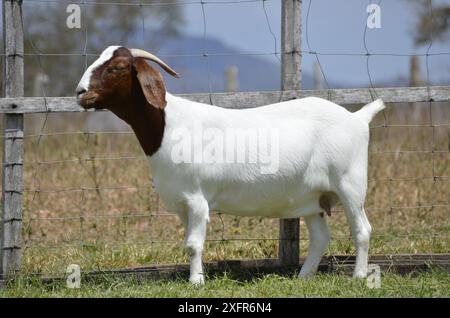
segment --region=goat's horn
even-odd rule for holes
[[[139,57],[150,60],[155,62],[159,65],[168,73],[173,76],[177,78],[179,78],[179,74],[176,72],[171,68],[164,62],[156,56],[146,51],[139,49],[130,49],[130,51],[133,57]]]

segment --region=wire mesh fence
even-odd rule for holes
[[[62,275],[68,264],[77,263],[85,270],[102,270],[168,263],[186,263],[188,258],[183,249],[184,230],[176,215],[167,211],[151,183],[151,169],[132,131],[122,126],[99,130],[87,124],[110,120],[111,115],[78,112],[65,114],[47,112],[43,114],[30,114],[25,117],[22,249],[21,274]],[[392,58],[416,56],[425,60],[428,103],[387,103],[387,109],[372,122],[369,152],[369,177],[366,209],[373,228],[370,254],[421,253],[448,253],[450,244],[450,108],[448,102],[433,102],[430,92],[431,86],[429,60],[435,56],[450,55],[450,52],[432,52],[433,38],[431,33],[426,52],[417,54],[372,52],[367,43],[367,24],[361,25],[365,37],[354,40],[363,42],[364,52],[317,52],[311,42],[310,12],[314,9],[314,0],[304,1],[303,47],[300,53],[316,60],[329,97],[333,101],[332,87],[323,61],[324,57],[343,56],[354,58],[364,58],[369,90],[373,99],[380,97],[372,79],[371,59],[376,56]],[[125,2],[97,1],[78,1],[83,17],[89,22],[98,8],[113,7],[122,10],[137,10],[137,19],[142,38],[134,39],[136,46],[145,46],[151,22],[145,13],[151,8],[166,10],[170,7],[197,6],[201,17],[203,46],[197,53],[157,54],[170,62],[178,59],[201,60],[206,73],[203,91],[209,93],[209,101],[213,105],[215,91],[221,90],[214,83],[212,68],[216,59],[243,56],[272,57],[279,64],[281,55],[294,53],[280,50],[277,35],[267,5],[281,5],[279,0],[243,0],[239,1],[134,1]],[[205,260],[276,258],[278,254],[279,235],[278,220],[229,216],[212,211],[204,255]],[[25,35],[25,69],[34,74],[51,74],[47,84],[25,89],[31,95],[43,97],[46,106],[48,97],[75,85],[87,66],[99,55],[90,51],[92,25],[85,23],[81,38],[82,50],[76,52],[46,51],[34,42],[33,31]],[[213,23],[208,18],[208,7],[219,6],[232,6],[238,11],[243,4],[259,10],[265,23],[261,28],[273,42],[272,52],[210,52],[207,43],[209,26]],[[353,254],[352,241],[342,208],[338,206],[332,213],[329,223],[333,239],[328,250],[328,255]],[[64,10],[71,1],[23,0],[24,13],[39,6]],[[65,74],[51,63],[65,65],[56,59],[68,59],[79,69],[66,78],[70,85],[56,83],[65,81]],[[306,255],[308,235],[306,228],[301,220],[300,254]],[[429,0],[429,16],[433,17],[432,4]],[[349,110],[356,110],[360,105],[349,105]]]

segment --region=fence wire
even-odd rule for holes
[[[33,146],[33,160],[27,147],[24,163],[26,170],[24,241],[24,266],[30,275],[48,272],[56,275],[65,272],[60,264],[76,259],[92,269],[112,269],[116,267],[165,262],[183,263],[186,259],[182,251],[182,229],[175,215],[166,211],[160,201],[151,182],[142,181],[147,158],[140,154],[137,144],[126,137],[134,138],[132,131],[46,131],[50,113],[46,112],[38,134],[24,134],[25,141]],[[438,129],[448,129],[450,122],[436,122],[430,91],[431,86],[429,60],[433,56],[450,55],[450,52],[431,52],[433,41],[432,27],[427,52],[415,54],[371,52],[368,48],[365,23],[363,42],[365,52],[318,52],[310,43],[310,13],[314,8],[314,0],[308,0],[307,4],[304,37],[306,46],[300,53],[314,56],[332,101],[331,88],[321,56],[365,57],[369,91],[373,99],[379,98],[373,82],[369,59],[376,56],[401,57],[425,57],[427,94],[429,123],[391,123],[386,109],[381,123],[374,122],[371,127],[370,163],[376,165],[378,171],[371,171],[369,178],[367,211],[370,218],[377,215],[387,214],[389,220],[382,218],[376,222],[384,231],[378,231],[375,224],[373,238],[377,246],[384,240],[400,240],[399,251],[412,251],[432,248],[434,252],[448,252],[450,202],[442,184],[450,180],[448,165],[449,149],[438,149]],[[259,56],[273,56],[279,63],[281,54],[292,53],[279,50],[277,37],[270,22],[270,12],[266,7],[266,2],[281,2],[278,0],[205,1],[180,1],[148,2],[140,0],[134,2],[80,1],[84,19],[88,19],[88,12],[94,6],[122,6],[124,11],[133,6],[141,9],[141,31],[143,46],[147,35],[144,7],[197,5],[201,11],[203,30],[203,52],[199,54],[158,54],[164,58],[201,57],[207,65],[207,87],[212,105],[212,57]],[[208,5],[233,5],[239,11],[239,3],[261,5],[266,31],[274,43],[273,52],[208,52]],[[254,257],[276,257],[278,238],[278,222],[259,218],[241,218],[212,213],[210,234],[207,240],[206,259],[230,259],[229,250],[233,250],[231,257],[248,257],[247,247]],[[391,129],[408,129],[418,134],[425,129],[432,130],[428,144],[432,148],[401,149],[388,150]],[[89,34],[88,23],[84,23],[84,45],[81,53],[41,52],[31,38],[27,38],[33,52],[25,52],[24,56],[34,57],[36,66],[42,74],[46,74],[42,61],[42,57],[82,57],[86,69],[90,59],[97,57],[98,53],[89,52]],[[350,232],[333,235],[344,222],[342,208],[333,209],[330,221],[334,243],[329,248],[329,254],[350,252],[343,242],[349,241]],[[47,156],[51,152],[42,145],[44,139],[63,138],[63,145],[55,143],[51,145],[66,147],[68,141],[75,141],[78,156],[53,159],[41,156],[43,150]],[[101,139],[132,143],[127,149],[127,154],[101,156],[94,151],[101,143]],[[403,156],[430,156],[430,172],[424,175],[414,167],[409,168]],[[71,172],[79,184],[75,186],[59,186],[59,178],[67,182],[65,172],[69,178]],[[392,159],[393,166],[381,167],[374,162],[379,155]],[[66,5],[74,1],[28,0],[23,3],[54,3]],[[398,199],[403,196],[408,197],[409,193],[398,193],[399,189],[406,192],[416,191],[417,202]],[[106,185],[101,182],[112,173],[118,173],[114,185]],[[123,203],[134,206],[126,200],[137,200],[134,209],[122,208]],[[413,217],[417,227],[426,226],[420,230],[406,226]],[[382,198],[388,200],[387,205],[378,205],[373,201]],[[309,239],[302,223],[301,241]],[[433,3],[428,0],[430,18],[433,22]],[[47,90],[42,86],[42,95],[47,109]],[[395,173],[406,169],[410,175],[399,177]],[[130,173],[133,184],[123,181]],[[428,160],[415,158],[417,166]],[[93,197],[100,203],[88,207]],[[89,177],[90,183],[83,182],[82,175]],[[394,245],[388,251],[395,253],[398,247]],[[123,166],[107,166],[122,161]],[[375,252],[388,250],[375,246]],[[48,205],[53,206],[58,211],[49,211]],[[71,196],[59,201],[60,195]],[[421,192],[431,192],[431,198]],[[427,197],[426,202],[421,202],[421,197]],[[40,255],[42,250],[51,251]],[[439,156],[446,157],[440,162]],[[60,168],[60,174],[54,174]]]

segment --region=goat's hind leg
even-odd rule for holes
[[[370,241],[371,227],[366,215],[364,208],[365,191],[361,191],[348,183],[348,186],[343,187],[343,192],[340,196],[349,224],[350,223],[352,234],[356,247],[356,262],[353,277],[359,278],[363,278],[367,276],[368,262],[368,253]]]
[[[308,254],[306,259],[300,271],[299,277],[311,277],[316,273],[321,260],[328,246],[330,239],[330,235],[328,227],[326,222],[325,217],[320,216],[320,214],[316,214],[304,217],[308,230],[309,234],[309,241]]]

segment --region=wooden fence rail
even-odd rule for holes
[[[371,89],[365,88],[343,89],[315,90],[298,90],[276,91],[248,92],[226,93],[216,93],[178,94],[176,95],[191,100],[209,104],[211,99],[214,105],[226,108],[232,108],[236,109],[256,107],[281,101],[314,96],[328,99],[340,105],[365,104],[373,100],[369,91],[375,91],[378,97],[383,99],[384,103],[403,103],[426,102],[446,102],[450,101],[450,86],[430,86],[430,96],[428,96],[428,87],[409,87],[379,88]],[[10,98],[0,98],[0,113],[17,114],[55,112],[84,112],[85,110],[77,104],[75,97],[24,97]]]

